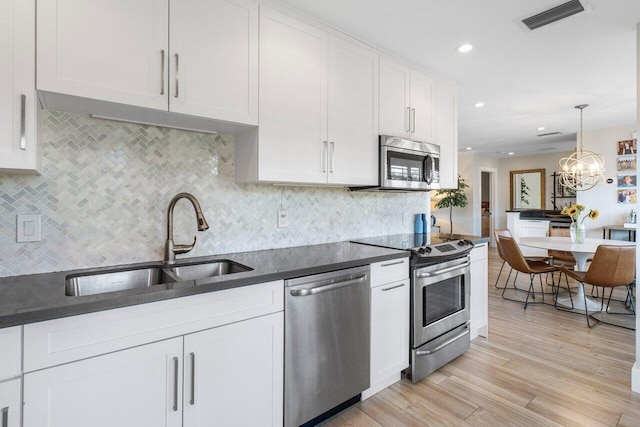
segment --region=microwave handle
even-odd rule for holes
[[[433,180],[433,172],[435,168],[435,161],[432,156],[428,155],[424,158],[423,163],[423,174],[424,180],[427,184],[431,184]],[[430,160],[431,164],[428,168],[428,163]]]

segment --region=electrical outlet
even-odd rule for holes
[[[37,242],[41,241],[41,215],[17,215],[16,242]]]
[[[289,221],[288,212],[284,209],[279,209],[278,212],[278,220],[277,225],[278,223],[278,228],[288,228],[289,226]]]

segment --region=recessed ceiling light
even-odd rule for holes
[[[472,150],[472,147],[466,147],[466,149],[467,151]]]
[[[538,127],[537,129],[538,131],[542,131],[546,129],[545,127]]]
[[[486,105],[482,102],[478,102],[474,104],[474,107],[479,108],[481,108],[485,106]]]
[[[471,51],[473,48],[474,47],[470,44],[462,44],[456,48],[457,51],[461,53],[465,53]]]
[[[508,156],[509,154],[510,156],[516,154],[513,152],[508,152]]]

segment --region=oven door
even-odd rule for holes
[[[470,320],[469,311],[470,285],[470,265],[469,256],[460,258],[445,262],[420,268],[418,264],[413,271],[412,280],[412,347],[416,348],[464,324]]]
[[[381,164],[380,177],[380,185],[384,188],[391,188],[421,190],[439,189],[439,148],[431,144],[421,143],[399,139],[386,142],[393,145],[382,144],[380,155]]]

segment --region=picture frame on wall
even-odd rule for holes
[[[621,188],[636,188],[637,186],[637,176],[634,174],[619,174],[618,177],[618,187]]]
[[[627,155],[635,155],[637,152],[636,139],[630,139],[632,140],[627,140],[619,141],[618,144],[618,153],[617,151],[618,156]]]
[[[617,161],[617,172],[631,171],[635,171],[637,163],[636,155],[626,155],[624,156],[618,156]]]
[[[637,196],[636,189],[618,189],[617,191],[618,203],[623,204],[635,204],[637,200]]]

